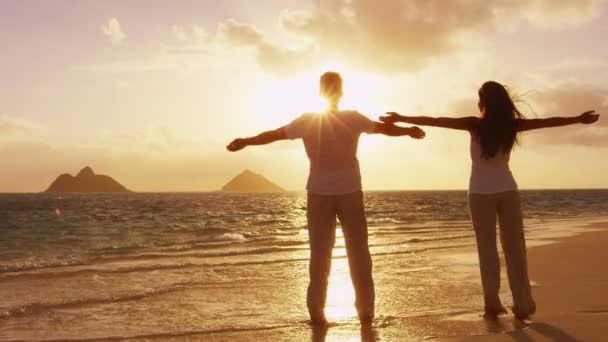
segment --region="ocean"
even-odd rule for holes
[[[263,332],[275,340],[314,339],[318,336],[308,328],[305,300],[308,252],[305,210],[307,196],[302,192],[271,194],[210,193],[55,194],[0,194],[0,340],[202,340],[217,341],[254,338]],[[355,339],[383,340],[382,327],[431,320],[459,319],[479,313],[483,308],[472,230],[464,191],[412,191],[372,192],[364,193],[377,294],[377,317],[373,334],[368,336],[358,330],[342,235],[338,228],[326,313],[335,328],[335,340],[349,340],[348,331],[355,332]],[[585,225],[598,221],[608,221],[608,190],[530,190],[521,192],[528,246],[553,242],[558,238],[588,229]],[[443,335],[430,324],[427,330],[403,330],[413,339]],[[508,305],[508,287],[505,282],[501,293]]]

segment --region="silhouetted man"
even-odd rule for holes
[[[339,110],[338,105],[342,95],[342,78],[337,72],[325,72],[320,79],[320,94],[328,100],[328,109],[321,113],[304,113],[287,125],[274,130],[265,132],[253,137],[236,139],[227,146],[228,151],[237,151],[249,145],[262,145],[285,139],[302,139],[310,162],[310,170],[307,185],[307,213],[310,254],[309,272],[310,278],[307,294],[307,304],[311,320],[315,324],[326,323],[324,311],[326,299],[332,252],[335,242],[336,215],[341,224],[349,263],[350,273],[355,292],[357,311],[361,322],[369,322],[374,316],[374,304],[375,298],[372,274],[372,262],[368,245],[367,224],[364,209],[359,163],[356,154],[360,133],[381,134],[392,136],[408,135],[417,139],[424,138],[424,132],[418,127],[400,127],[371,120],[357,111],[349,110]]]

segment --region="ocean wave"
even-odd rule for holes
[[[280,263],[303,262],[309,261],[309,257],[298,257],[294,258],[283,258],[267,260],[249,261],[237,261],[214,263],[190,263],[168,264],[139,265],[106,269],[95,267],[86,268],[75,270],[68,270],[53,272],[16,273],[0,275],[1,280],[29,278],[53,278],[66,277],[85,274],[115,274],[145,272],[149,272],[163,270],[174,270],[192,268],[211,268],[220,273],[224,271],[229,272],[233,272],[228,269],[221,269],[227,267],[248,266],[274,264]],[[419,253],[436,250],[470,247],[475,244],[471,243],[469,244],[462,244],[438,246],[433,246],[418,248],[410,248],[398,251],[384,252],[380,252],[372,251],[372,257]],[[346,259],[346,255],[334,256],[333,259]],[[241,256],[247,254],[237,254]]]
[[[35,314],[51,310],[66,308],[84,307],[92,305],[119,303],[144,299],[150,297],[193,288],[193,286],[189,283],[179,283],[167,288],[155,289],[142,292],[118,296],[103,298],[85,298],[52,303],[31,303],[5,309],[0,313],[0,319],[8,319],[29,314]]]
[[[289,328],[294,326],[294,324],[289,325],[282,325],[259,327],[251,327],[233,328],[235,327],[201,330],[194,330],[171,332],[155,333],[147,334],[116,336],[117,335],[99,337],[85,338],[80,337],[72,339],[61,338],[59,339],[45,339],[40,341],[54,342],[52,341],[115,341],[147,339],[157,339],[180,338],[184,338],[209,335],[214,334],[223,334],[243,332],[265,331]]]
[[[116,274],[168,270],[174,270],[191,268],[205,266],[209,266],[206,264],[184,263],[180,263],[178,264],[162,264],[140,265],[112,268],[107,268],[91,267],[72,270],[50,271],[42,272],[38,271],[32,272],[27,271],[21,272],[8,273],[0,275],[0,280],[29,279],[39,279],[54,278],[67,277],[88,274]],[[89,266],[96,266],[94,265],[86,265]]]
[[[131,263],[135,261],[168,260],[173,259],[194,258],[208,260],[219,258],[294,252],[301,252],[309,250],[308,241],[298,241],[290,240],[278,241],[274,240],[264,243],[248,249],[230,250],[215,250],[208,252],[186,252],[170,253],[164,252],[146,253],[134,255],[122,255],[104,256],[97,258],[89,258],[87,262],[69,263],[59,263],[43,265],[22,267],[5,267],[6,271],[0,273],[0,279],[31,278],[47,278],[64,277],[88,273],[127,273],[209,266],[234,266],[273,263],[279,260],[283,262],[307,260],[298,258],[289,258],[264,261],[250,261],[244,262],[237,260],[223,263],[205,262],[198,263],[194,262],[162,264],[143,264],[131,266],[120,266],[114,267],[112,263]],[[397,241],[381,243],[371,243],[369,248],[375,248],[398,245],[457,240],[472,238],[473,234],[438,237],[414,237]],[[415,249],[408,248],[404,253],[419,252],[436,249],[449,248],[451,246],[428,246]],[[372,255],[387,255],[383,252],[377,252]],[[344,246],[336,246],[335,249],[344,249]],[[387,252],[398,254],[402,252]]]
[[[277,224],[289,224],[290,222],[289,220],[277,218],[278,219],[273,219],[261,220],[253,222],[252,225],[257,226],[267,226]]]
[[[131,254],[142,253],[151,250],[166,252],[181,252],[195,250],[203,250],[226,247],[234,243],[240,243],[248,241],[246,234],[242,234],[233,232],[227,232],[217,235],[211,235],[201,239],[195,239],[184,241],[177,243],[172,242],[147,246],[141,245],[132,245],[120,247],[106,247],[90,251],[89,256],[102,258],[104,256],[109,259],[113,257],[118,257]]]
[[[414,243],[434,242],[445,241],[464,239],[471,238],[475,236],[474,234],[462,234],[458,235],[454,235],[434,237],[429,236],[417,237],[408,238],[400,241],[391,243],[391,244]],[[397,234],[388,233],[382,234],[384,233],[373,234],[377,236],[390,235],[395,235]]]
[[[47,266],[0,273],[0,279],[29,278],[45,278],[62,277],[86,273],[127,273],[145,271],[153,271],[158,270],[221,265],[231,264],[229,263],[220,264],[216,263],[192,263],[166,264],[140,265],[123,267],[121,266],[111,269],[104,269],[103,267],[108,264],[122,261],[127,262],[132,262],[138,260],[173,259],[182,259],[186,257],[195,258],[215,258],[235,256],[242,256],[306,250],[308,248],[270,247],[245,250],[227,251],[212,253],[162,254],[159,253],[125,257],[100,258],[89,263],[80,263],[74,266],[83,268],[73,270],[69,269],[58,271],[50,271],[53,269],[64,269],[68,267],[64,265]]]
[[[35,262],[31,262],[19,263],[11,265],[0,265],[0,276],[7,273],[11,273],[29,271],[33,271],[51,268],[66,267],[85,266],[90,264],[83,260],[73,261],[49,262],[45,263]]]
[[[176,258],[212,258],[238,256],[246,255],[265,254],[283,252],[306,250],[308,248],[302,248],[274,246],[270,246],[268,247],[243,249],[223,251],[199,252],[173,253],[146,253],[131,255],[126,257],[120,256],[103,257],[95,260],[98,263],[105,263],[125,261],[128,262],[139,260],[169,259]]]

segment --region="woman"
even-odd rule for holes
[[[510,153],[516,143],[520,132],[535,129],[562,126],[579,123],[588,124],[596,122],[599,116],[593,110],[574,117],[556,117],[544,119],[524,119],[504,87],[496,82],[490,81],[483,84],[478,93],[479,97],[478,107],[482,117],[447,118],[419,117],[402,116],[392,111],[379,119],[386,123],[405,122],[410,124],[440,127],[468,131],[471,137],[470,154],[472,161],[472,169],[469,186],[469,206],[476,237],[484,299],[484,317],[493,319],[506,311],[499,298],[500,276],[500,265],[496,242],[496,222],[497,216],[500,230],[500,239],[505,257],[509,282],[513,298],[513,313],[519,319],[526,319],[535,312],[536,306],[532,296],[528,276],[522,214],[517,186],[509,168]]]

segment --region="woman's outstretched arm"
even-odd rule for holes
[[[460,118],[440,117],[414,116],[409,116],[401,115],[395,112],[387,112],[387,115],[379,117],[380,121],[387,123],[403,122],[416,125],[439,127],[460,130],[465,130],[469,131],[473,129],[478,119],[475,117],[464,117]]]
[[[519,131],[525,131],[529,130],[553,127],[557,127],[581,123],[582,124],[591,124],[595,122],[599,119],[599,115],[594,113],[596,112],[592,110],[591,111],[587,111],[580,115],[571,117],[555,117],[539,119],[522,119],[518,120],[519,126]]]

